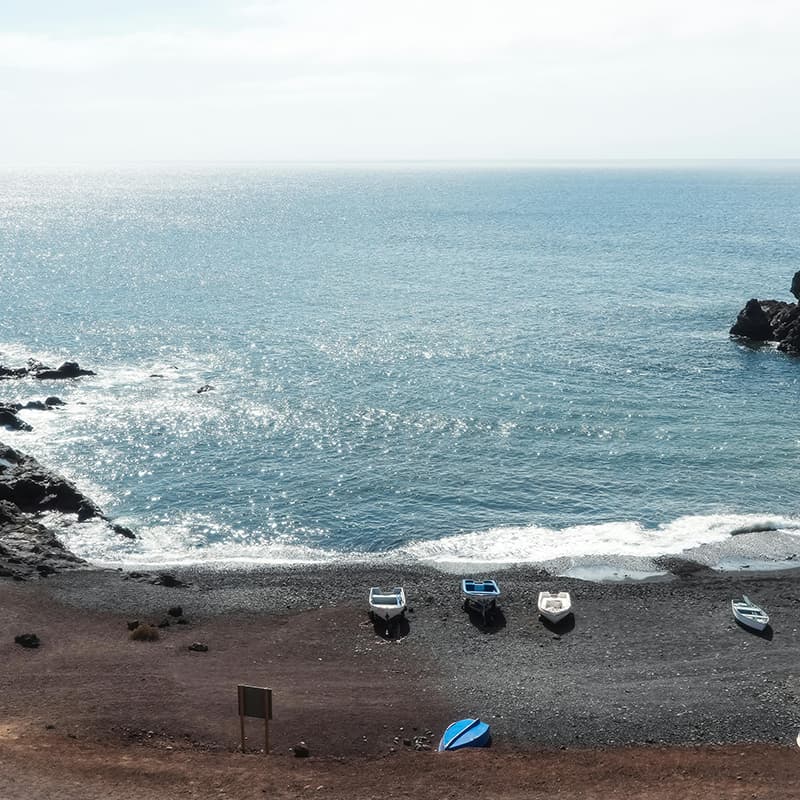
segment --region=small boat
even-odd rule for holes
[[[500,595],[499,587],[496,581],[490,579],[486,580],[462,579],[462,607],[466,610],[474,609],[481,613],[485,624],[487,615],[496,608],[497,601]]]
[[[438,746],[438,751],[450,751],[470,747],[488,747],[491,740],[490,726],[479,719],[467,718],[452,723],[445,731]]]
[[[758,631],[764,630],[769,623],[769,616],[758,606],[751,601],[747,596],[743,596],[742,600],[731,600],[732,611],[735,619],[743,625]]]
[[[571,598],[569,592],[564,592],[552,593],[543,591],[538,594],[538,610],[541,616],[552,623],[558,623],[571,613]]]
[[[395,618],[404,615],[406,608],[406,599],[403,587],[395,587],[389,592],[385,592],[379,587],[371,587],[369,594],[370,616],[372,620],[382,620],[388,623]]]

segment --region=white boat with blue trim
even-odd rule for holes
[[[731,600],[732,611],[735,619],[743,625],[757,631],[763,631],[769,623],[769,617],[764,610],[751,601],[746,595],[743,595],[742,600]]]
[[[496,581],[491,579],[478,580],[474,579],[463,579],[461,583],[462,607],[465,611],[475,610],[481,613],[485,624],[487,619],[496,609],[498,600],[500,596],[500,590]]]

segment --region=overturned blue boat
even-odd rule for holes
[[[490,726],[479,719],[467,718],[452,723],[445,731],[438,746],[438,751],[450,751],[470,747],[488,747],[491,740]]]

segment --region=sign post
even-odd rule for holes
[[[241,748],[243,753],[245,752],[245,716],[264,719],[264,738],[265,744],[264,748],[265,756],[269,751],[269,721],[272,717],[272,690],[268,688],[243,685],[238,685],[238,707],[240,719]]]

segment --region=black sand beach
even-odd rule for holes
[[[159,575],[91,570],[70,571],[37,581],[0,583],[3,672],[0,681],[3,750],[0,769],[8,798],[29,797],[32,787],[63,797],[165,796],[207,797],[212,775],[222,776],[219,789],[244,797],[261,796],[261,789],[289,798],[336,782],[329,796],[456,796],[462,782],[487,781],[493,796],[518,797],[664,797],[689,784],[693,793],[721,782],[721,797],[791,797],[800,789],[795,740],[800,723],[799,682],[796,673],[798,581],[797,573],[715,574],[709,572],[642,583],[594,583],[556,579],[518,569],[497,574],[503,593],[502,614],[492,629],[460,609],[457,576],[418,567],[353,566],[170,571],[187,586],[172,588],[151,583]],[[250,721],[250,756],[239,755],[235,684],[271,685],[276,695],[269,766],[275,783],[262,786],[261,735],[257,721]],[[389,639],[366,618],[366,593],[370,584],[405,584],[411,609],[408,624]],[[429,753],[450,720],[476,714],[491,723],[494,741],[490,751],[462,756]],[[536,592],[557,586],[572,591],[575,621],[553,631],[536,618]],[[764,636],[747,632],[732,620],[729,602],[743,590],[769,610],[773,625]],[[169,618],[156,642],[131,642],[126,623],[135,619],[157,623]],[[37,632],[42,646],[29,651],[14,643],[15,634]],[[40,762],[44,751],[60,762],[58,781]],[[305,740],[312,758],[296,759],[289,748]],[[166,613],[179,604],[185,625]],[[207,653],[190,652],[194,640],[208,645]]]
[[[159,621],[168,606],[181,605],[196,626],[243,615],[286,620],[316,611],[329,621],[326,647],[348,650],[367,670],[377,665],[375,651],[393,650],[400,667],[421,690],[437,694],[455,712],[491,721],[496,742],[514,747],[761,742],[791,743],[800,727],[800,678],[795,675],[799,639],[800,575],[795,571],[753,574],[701,573],[689,578],[633,583],[597,583],[553,578],[519,569],[497,574],[503,594],[501,615],[491,628],[459,606],[459,577],[419,567],[390,568],[364,566],[261,568],[232,571],[185,570],[174,573],[190,586],[170,589],[116,572],[81,571],[57,576],[28,589],[43,593],[50,603]],[[377,634],[365,616],[368,586],[405,584],[410,608],[407,625],[388,640]],[[557,628],[539,621],[535,602],[540,589],[571,590],[576,614]],[[770,611],[771,628],[760,636],[741,627],[732,619],[729,600],[746,592]],[[360,751],[377,752],[393,743],[390,736],[386,742],[369,741]]]

